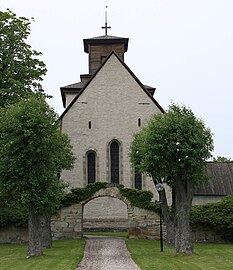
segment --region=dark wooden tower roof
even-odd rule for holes
[[[84,52],[89,53],[89,46],[96,45],[107,45],[118,44],[122,44],[124,47],[124,52],[127,52],[128,48],[128,43],[129,39],[127,38],[112,36],[109,35],[106,35],[102,36],[94,37],[86,39],[83,40],[84,46]]]

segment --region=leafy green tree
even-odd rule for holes
[[[216,162],[231,162],[233,161],[229,158],[222,156],[216,156],[218,157],[213,157],[213,161]]]
[[[159,183],[165,183],[172,188],[172,204],[171,209],[168,209],[165,192],[162,193],[162,198],[164,202],[163,209],[163,215],[167,223],[168,233],[171,243],[173,238],[177,253],[192,253],[192,244],[189,225],[190,221],[190,213],[193,195],[193,186],[203,181],[207,180],[205,176],[205,160],[211,157],[211,152],[213,149],[213,143],[211,131],[205,127],[203,121],[195,117],[194,113],[189,109],[183,106],[172,104],[165,114],[156,114],[151,120],[146,127],[134,136],[131,148],[131,160],[134,166],[140,171],[151,175],[155,184]],[[175,235],[174,232],[174,225],[175,227]]]
[[[8,9],[7,11],[0,11],[0,108],[8,104],[18,102],[19,100],[27,98],[33,91],[38,92],[43,92],[40,82],[42,80],[42,76],[46,74],[45,64],[37,58],[42,54],[34,50],[31,47],[26,41],[30,33],[30,29],[31,21],[24,17],[18,17]]]
[[[58,179],[58,173],[63,169],[70,169],[73,165],[74,159],[68,137],[60,132],[56,113],[49,106],[45,101],[44,97],[35,95],[16,104],[0,109],[0,181],[1,189],[5,197],[17,203],[28,211],[29,244],[28,253],[28,257],[42,255],[42,240],[41,219],[51,215],[59,205],[61,197],[63,193],[64,184]]]

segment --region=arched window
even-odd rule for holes
[[[120,169],[119,164],[119,148],[120,150],[119,143],[116,141],[112,141],[110,145],[110,179],[111,183],[119,183],[119,173]]]
[[[96,153],[92,151],[87,153],[87,182],[88,184],[93,183],[96,181]]]
[[[134,178],[134,184],[135,188],[141,190],[142,188],[142,174],[141,172],[135,171]]]

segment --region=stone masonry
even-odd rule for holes
[[[124,229],[129,231],[129,237],[134,238],[140,238],[159,239],[159,216],[155,213],[151,211],[146,210],[133,207],[127,199],[121,195],[119,189],[116,187],[110,187],[105,189],[102,189],[97,192],[89,199],[80,203],[61,209],[57,215],[53,217],[51,223],[53,235],[53,239],[59,239],[78,238],[82,237],[83,233],[83,229],[85,225],[83,218],[83,210],[85,206],[88,202],[97,198],[103,198],[105,197],[110,198],[112,197],[122,201],[126,205],[127,211],[127,219],[124,220],[123,225]],[[111,223],[112,229],[117,228],[122,224],[122,220],[116,220]],[[93,229],[93,222],[89,226]],[[104,225],[106,228],[106,223]]]

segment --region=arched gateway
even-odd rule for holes
[[[121,194],[119,189],[115,185],[110,184],[105,188],[101,189],[95,193],[89,198],[77,204],[72,205],[61,209],[56,216],[52,216],[51,227],[52,231],[53,239],[57,239],[80,238],[83,236],[83,212],[85,204],[89,202],[94,199],[102,197],[112,197],[120,200],[125,203],[127,208],[128,220],[128,229],[130,237],[149,238],[155,238],[159,235],[158,224],[158,215],[154,212],[132,206],[128,199]]]

